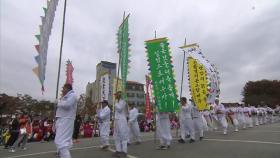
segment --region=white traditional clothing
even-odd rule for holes
[[[220,124],[222,125],[223,129],[223,134],[227,134],[227,130],[228,124],[226,118],[226,112],[225,108],[223,104],[218,104],[220,105],[216,105],[215,108],[214,107],[217,117],[217,118]]]
[[[199,133],[199,137],[202,138],[203,136],[203,123],[202,116],[197,107],[198,106],[194,106],[192,109],[192,117],[195,131]]]
[[[244,107],[243,109],[245,121],[246,126],[250,127],[251,129],[253,127],[252,122],[251,116],[251,112],[249,107]]]
[[[102,147],[107,146],[109,146],[109,142],[110,126],[110,115],[111,111],[109,107],[107,106],[103,107],[103,108],[98,110],[97,112],[97,116],[99,121],[100,135],[100,140]]]
[[[55,123],[56,130],[55,143],[58,151],[61,157],[62,158],[71,158],[71,156],[69,150],[72,146],[72,138],[74,125],[74,121],[76,116],[77,102],[77,98],[73,90],[71,90],[64,96],[59,100],[57,104],[56,117],[56,125]]]
[[[118,152],[122,152],[127,153],[127,149],[128,135],[129,134],[128,129],[127,119],[128,113],[128,108],[126,103],[124,100],[120,99],[120,100],[116,102],[115,106],[114,131],[114,135],[113,135],[115,143],[116,151]]]
[[[191,104],[187,104],[184,106],[182,106],[180,115],[181,115],[182,124],[181,125],[181,129],[186,132],[187,131],[190,136],[190,138],[194,140],[195,138],[195,134],[193,122],[191,112],[192,114],[192,110],[193,106]],[[184,141],[186,137],[186,133],[183,134],[185,135],[181,135],[181,137]]]
[[[236,132],[238,131],[239,121],[238,123],[237,117],[237,113],[238,113],[236,108],[232,107],[230,107],[230,109],[229,107],[227,111],[229,118],[230,116],[230,118],[232,122]]]
[[[170,146],[172,138],[170,124],[169,115],[168,113],[160,112],[157,116],[157,133],[159,137],[161,146]]]
[[[245,120],[244,111],[242,107],[240,105],[237,109],[237,118],[240,126],[244,129],[246,128],[246,124]]]
[[[210,115],[210,112],[207,110],[206,110],[202,112],[204,118],[207,124],[208,130],[213,131],[214,127],[213,126],[212,119]]]
[[[129,111],[129,117],[128,124],[130,137],[129,138],[128,143],[131,143],[131,141],[133,138],[134,137],[135,137],[137,142],[141,142],[140,135],[140,131],[138,121],[137,119],[139,114],[138,109],[134,107],[134,108]]]
[[[257,108],[256,108],[253,106],[250,107],[252,119],[253,123],[253,125],[258,126],[259,124],[258,116],[258,112]]]

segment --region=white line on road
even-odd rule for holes
[[[280,142],[272,142],[258,141],[244,140],[232,140],[218,139],[205,139],[203,140],[210,141],[225,142],[235,142],[250,143],[265,144],[280,145]]]
[[[130,155],[127,154],[127,157],[130,158],[137,158],[137,157]],[[108,150],[114,153],[115,152],[116,152],[114,149],[108,148]]]

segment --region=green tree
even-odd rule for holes
[[[265,104],[270,106],[273,107],[278,104],[280,104],[280,80],[262,80],[258,81],[250,81],[246,83],[243,89],[242,96],[243,94],[243,102],[248,104],[255,105],[263,105]]]

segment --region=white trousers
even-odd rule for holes
[[[124,119],[118,119],[114,120],[114,137],[113,135],[115,143],[116,151],[120,152],[124,152],[127,153],[127,149],[128,135],[129,134],[128,129],[127,121],[124,117]]]
[[[57,118],[55,123],[56,131],[55,141],[54,141],[56,145],[58,151],[59,151],[61,158],[71,158],[71,156],[69,150],[72,146],[72,139],[74,124],[74,119],[68,118]]]
[[[134,122],[130,122],[129,125],[129,136],[130,136],[128,141],[130,144],[132,140],[135,136],[136,140],[136,141],[140,142],[141,141],[140,136],[140,131],[139,126],[137,121],[132,121]]]
[[[160,139],[160,144],[164,146],[169,146],[171,143],[172,138],[170,124],[169,118],[160,118],[160,120],[158,122],[158,130],[157,128],[158,135]]]
[[[185,133],[184,138],[182,135],[182,139],[185,140],[185,136],[187,131],[188,133],[189,134],[191,139],[195,139],[195,134],[193,120],[190,118],[186,118],[182,120],[182,125],[181,129],[185,132],[184,135]]]
[[[203,122],[202,118],[193,118],[193,121],[195,132],[200,134],[198,135],[201,137],[203,137]]]
[[[100,125],[100,142],[102,146],[109,145],[109,141],[110,127],[110,122],[108,121],[104,122],[103,121]]]

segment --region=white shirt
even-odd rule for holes
[[[105,106],[105,107],[97,111],[98,118],[99,118],[101,122],[106,122],[110,121],[110,115],[111,111],[109,107],[107,106]]]
[[[182,106],[181,111],[181,115],[182,119],[192,119],[192,114],[191,116],[192,109],[192,105],[190,104],[186,104],[186,106]]]
[[[215,111],[217,115],[218,118],[225,117],[226,111],[226,110],[223,104],[220,104],[215,107]]]
[[[57,104],[56,117],[65,118],[70,118],[75,119],[76,115],[77,103],[77,98],[73,90],[71,90],[64,96],[59,100]]]
[[[124,100],[120,99],[115,105],[115,118],[113,119],[126,119],[127,115],[128,115],[128,111],[126,103]]]
[[[138,109],[134,107],[134,108],[129,111],[129,122],[136,122],[137,120],[137,118],[139,114]]]

